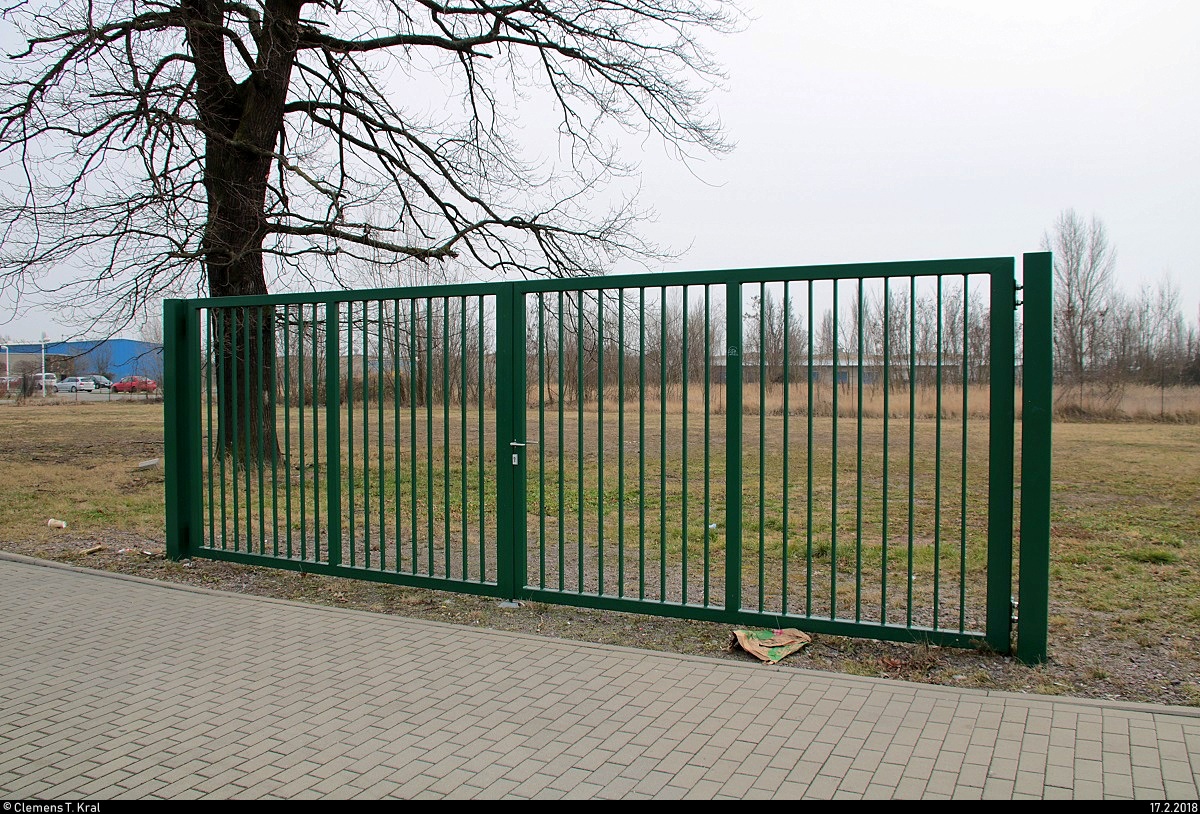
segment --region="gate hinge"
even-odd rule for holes
[[[1015,310],[1023,304],[1023,300],[1017,296],[1017,292],[1023,291],[1024,285],[1018,284],[1014,281],[1014,302],[1013,306],[1014,310]]]
[[[1014,597],[1010,597],[1011,615],[1011,622],[1014,624],[1018,623],[1019,619],[1019,601]]]

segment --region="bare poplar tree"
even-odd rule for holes
[[[1062,212],[1056,220],[1052,231],[1044,234],[1041,248],[1054,253],[1055,308],[1054,313],[1055,343],[1059,364],[1077,387],[1081,405],[1084,398],[1085,383],[1101,362],[1101,347],[1104,340],[1107,312],[1113,292],[1113,277],[1116,255],[1102,222],[1095,216],[1087,223],[1070,208]]]

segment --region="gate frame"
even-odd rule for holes
[[[1052,380],[1052,258],[1048,252],[1023,254],[1024,288],[1020,546],[1019,615],[1013,614],[1013,515],[1015,398],[1014,311],[1020,304],[1012,257],[620,275],[588,280],[549,280],[309,294],[164,301],[166,534],[168,558],[176,560],[194,556],[430,588],[583,607],[750,625],[797,623],[815,632],[972,647],[981,641],[979,635],[898,625],[864,623],[742,610],[741,601],[741,512],[742,365],[727,367],[727,411],[725,608],[545,591],[527,585],[526,454],[526,417],[526,296],[531,293],[725,284],[728,351],[742,357],[741,286],[745,283],[952,275],[989,273],[990,283],[991,370],[1007,369],[1014,374],[990,379],[989,471],[986,629],[981,639],[996,652],[1012,653],[1013,622],[1017,626],[1017,658],[1026,663],[1041,663],[1047,656],[1049,571]],[[204,548],[202,506],[201,347],[200,312],[202,308],[323,302],[336,322],[343,301],[484,293],[496,296],[497,579],[495,584],[350,568],[340,563],[340,512],[328,514],[328,564]],[[326,331],[326,361],[336,367],[340,359],[338,331]],[[339,455],[330,455],[329,500],[337,499]],[[336,418],[339,402],[337,370],[325,395]],[[341,448],[336,424],[327,423],[328,450]]]

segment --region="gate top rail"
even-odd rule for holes
[[[318,304],[371,301],[383,299],[407,299],[429,297],[494,295],[514,285],[526,292],[580,291],[619,288],[651,288],[687,285],[719,285],[729,283],[747,283],[822,280],[872,279],[891,277],[962,275],[981,275],[1010,271],[1015,261],[1010,257],[992,257],[868,263],[743,268],[738,269],[617,274],[585,278],[567,278],[543,280],[505,280],[488,282],[366,289],[200,298],[183,300],[190,308]]]

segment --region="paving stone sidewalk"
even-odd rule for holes
[[[550,639],[188,588],[0,555],[0,798],[481,798],[1119,798],[1197,800],[1200,789],[1200,710],[953,689]]]

